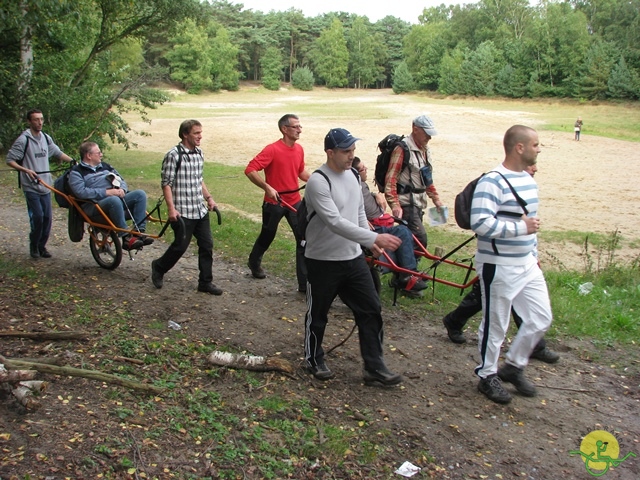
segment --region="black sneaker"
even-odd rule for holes
[[[222,295],[223,291],[222,289],[216,286],[212,283],[208,283],[210,284],[199,285],[197,289],[200,292],[207,293],[218,296]]]
[[[40,258],[40,253],[38,248],[36,247],[31,246],[30,249],[30,256],[35,259]]]
[[[130,234],[126,234],[121,238],[122,244],[122,248],[127,251],[140,249],[144,244],[142,240],[138,237],[134,236]]]
[[[299,285],[297,290],[299,293],[306,294],[307,288],[306,284],[304,285]]]
[[[43,258],[51,258],[52,256],[50,252],[45,248],[44,247],[39,250],[39,256]]]
[[[449,338],[453,343],[460,344],[466,343],[467,339],[466,338],[461,330],[454,329],[449,326],[449,313],[442,320],[447,332]]]
[[[145,234],[145,231],[146,230],[142,229],[138,231],[140,232],[139,238],[143,241],[143,245],[145,246],[150,245],[154,243],[154,239],[150,237],[151,236]]]
[[[482,378],[478,384],[478,390],[488,398],[494,402],[501,404],[508,404],[512,398],[509,392],[505,390],[499,377],[495,373],[485,378]]]
[[[317,379],[323,381],[331,379],[335,377],[335,375],[327,366],[324,362],[321,362],[315,366],[307,365],[306,367],[306,371],[311,374]]]
[[[502,381],[512,383],[517,391],[523,395],[529,397],[534,397],[537,393],[534,385],[524,377],[523,369],[519,368],[507,363],[505,363],[502,367],[498,369],[498,376]]]
[[[403,380],[401,375],[390,372],[385,365],[381,368],[376,370],[371,370],[365,369],[363,373],[363,377],[365,385],[370,386],[374,386],[391,387],[400,384]]]
[[[247,264],[251,271],[252,276],[257,279],[264,279],[266,278],[266,274],[263,268],[259,265],[252,265],[251,261],[250,260]]]
[[[157,260],[153,260],[151,263],[151,279],[153,284],[157,289],[161,289],[163,286],[163,276],[164,274],[159,271],[157,267]]]
[[[559,354],[551,350],[547,347],[540,350],[534,350],[530,357],[549,364],[553,364],[558,362],[560,358]]]

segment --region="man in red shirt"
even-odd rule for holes
[[[302,127],[298,117],[292,114],[285,114],[277,123],[283,138],[267,146],[246,166],[245,173],[252,183],[264,190],[265,194],[262,210],[262,228],[249,256],[248,265],[254,278],[265,279],[267,275],[261,266],[262,258],[274,239],[281,219],[285,217],[293,232],[296,239],[296,270],[299,292],[306,293],[306,269],[304,265],[304,251],[297,233],[297,217],[295,213],[279,204],[280,199],[297,209],[301,201],[298,180],[307,181],[310,174],[305,168],[303,147],[296,143],[300,136]],[[258,173],[264,170],[264,178]]]

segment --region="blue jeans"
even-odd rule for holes
[[[146,193],[142,190],[134,190],[125,195],[124,200],[115,196],[110,196],[105,198],[97,203],[117,228],[127,229],[129,228],[125,220],[133,218],[135,224],[140,231],[145,230],[146,224],[146,212],[147,200]],[[86,213],[92,220],[103,223],[104,219],[97,209],[94,204],[85,204],[84,208]],[[120,236],[125,235],[121,231]],[[125,208],[125,202],[128,209]]]
[[[417,269],[417,265],[416,258],[414,254],[414,244],[411,231],[404,224],[391,227],[375,227],[376,233],[389,233],[401,239],[402,243],[396,251],[386,251],[392,261],[400,267],[414,271]]]
[[[30,235],[30,246],[32,250],[42,251],[46,245],[51,232],[52,220],[52,210],[51,195],[48,191],[45,195],[33,192],[24,192],[26,200],[31,230]]]

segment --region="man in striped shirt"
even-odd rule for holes
[[[192,237],[196,237],[198,248],[198,259],[199,275],[197,291],[220,296],[224,291],[212,283],[213,243],[209,212],[215,208],[216,204],[206,186],[203,179],[204,155],[199,147],[202,137],[202,124],[196,120],[184,120],[179,128],[180,143],[166,154],[162,164],[161,184],[168,211],[168,219],[174,232],[174,240],[162,257],[152,262],[152,282],[157,289],[162,288],[164,275],[173,267],[186,251],[189,246]],[[181,218],[182,222],[177,221]]]
[[[471,227],[478,237],[476,266],[482,292],[483,318],[479,328],[479,346],[481,362],[474,371],[481,378],[477,389],[496,403],[509,403],[512,395],[502,386],[502,381],[512,383],[520,394],[531,397],[536,395],[535,386],[524,377],[523,371],[534,348],[551,324],[552,316],[547,286],[536,257],[536,235],[539,229],[537,183],[525,170],[536,163],[540,147],[537,131],[525,126],[515,125],[506,132],[503,142],[505,154],[503,163],[481,178],[474,192],[471,211]],[[508,328],[512,305],[524,320],[506,355],[505,364],[498,369],[500,350]]]

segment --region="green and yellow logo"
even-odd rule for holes
[[[620,454],[620,446],[616,438],[610,432],[602,430],[595,430],[586,435],[583,439],[580,446],[580,450],[568,452],[571,454],[581,455],[588,473],[593,476],[598,477],[602,476],[612,467],[617,467],[630,457],[636,457],[636,454],[632,452],[627,453],[623,458],[619,458]]]

